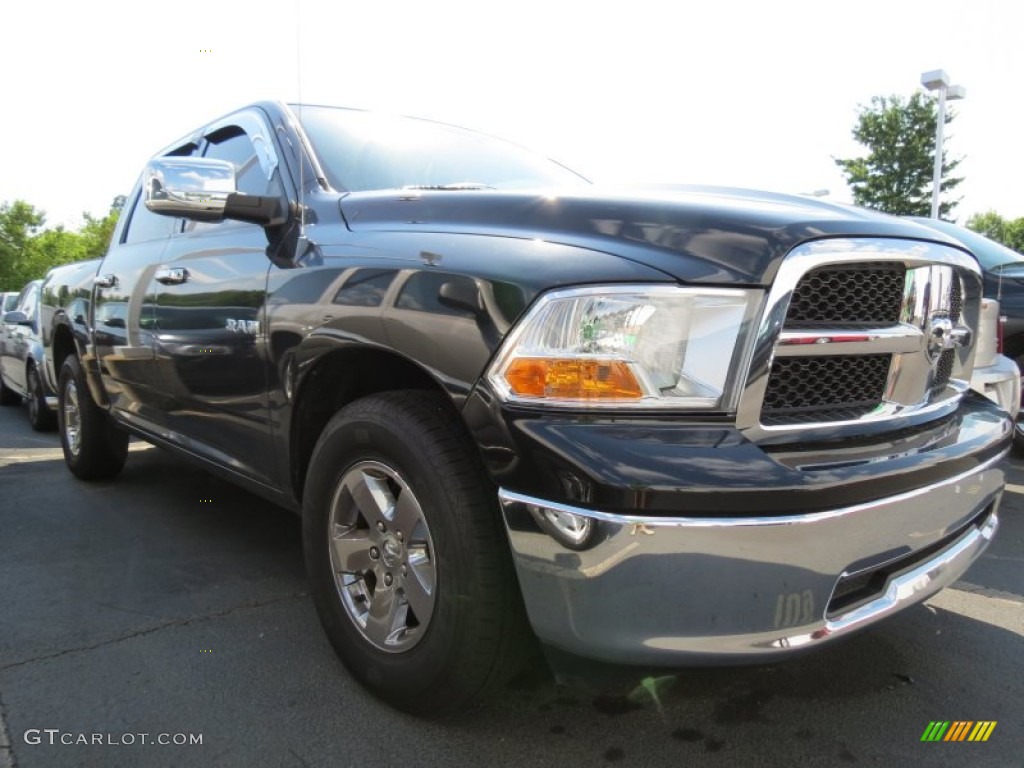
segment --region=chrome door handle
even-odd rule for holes
[[[116,275],[112,274],[107,274],[105,275],[97,275],[94,279],[94,286],[102,288],[108,288],[115,287],[118,283],[118,279]]]
[[[155,272],[154,279],[163,284],[180,284],[186,282],[189,278],[189,273],[187,269],[178,267],[180,268],[163,268],[159,269]]]

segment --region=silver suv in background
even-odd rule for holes
[[[52,430],[56,425],[56,394],[46,383],[43,373],[43,345],[40,336],[40,291],[43,280],[36,280],[28,283],[17,296],[13,310],[4,312],[0,326],[0,405],[17,405],[27,398],[29,406],[29,416],[32,427],[38,431]]]

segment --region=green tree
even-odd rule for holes
[[[84,224],[76,231],[69,231],[60,225],[51,229],[43,229],[45,217],[43,212],[20,200],[0,205],[0,291],[18,291],[27,281],[43,277],[50,268],[62,264],[102,256],[106,253],[124,203],[124,196],[115,197],[107,216],[99,217],[83,213]]]
[[[1019,252],[1024,253],[1024,217],[1013,219],[1007,219],[992,210],[971,216],[965,224],[968,228]]]
[[[85,242],[86,254],[83,258],[91,258],[104,256],[110,243],[115,228],[120,215],[120,209],[112,207],[109,213],[103,218],[92,217],[89,213],[83,213],[84,223],[80,231],[81,236]]]
[[[51,267],[66,263],[82,260],[90,257],[87,251],[88,239],[79,233],[66,231],[62,226],[57,228],[45,230],[31,238],[26,245],[24,261],[26,268],[22,276],[22,282],[42,277]]]
[[[24,201],[15,199],[14,203],[0,203],[0,291],[13,291],[20,290],[26,280],[25,275],[31,272],[27,250],[28,242],[45,222],[45,214]]]
[[[845,159],[835,158],[852,190],[856,204],[897,215],[930,215],[934,163],[937,105],[933,98],[918,91],[907,100],[897,95],[872,98],[870,106],[861,106],[856,125],[852,132],[855,139],[870,150],[868,155]],[[959,159],[949,160],[944,148],[940,192],[940,216],[946,219],[959,201],[946,199],[946,195],[964,180],[950,175],[960,163]],[[956,115],[947,110],[945,123],[949,124]]]

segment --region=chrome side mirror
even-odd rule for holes
[[[164,215],[187,218],[195,221],[218,222],[224,219],[228,196],[236,192],[235,170],[231,163],[221,160],[185,157],[163,157],[149,161],[144,173],[144,203],[150,211]]]

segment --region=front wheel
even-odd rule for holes
[[[128,435],[113,424],[102,409],[95,404],[88,390],[84,372],[78,359],[73,356],[68,356],[61,367],[58,395],[58,422],[63,452],[67,466],[76,477],[83,480],[111,479],[123,469],[127,457]]]
[[[306,484],[303,512],[304,549],[312,596],[328,636],[343,663],[362,684],[399,709],[416,713],[435,713],[460,708],[511,674],[528,639],[524,614],[493,491],[455,413],[441,395],[421,392],[393,392],[367,397],[345,407],[328,423],[313,453]]]

